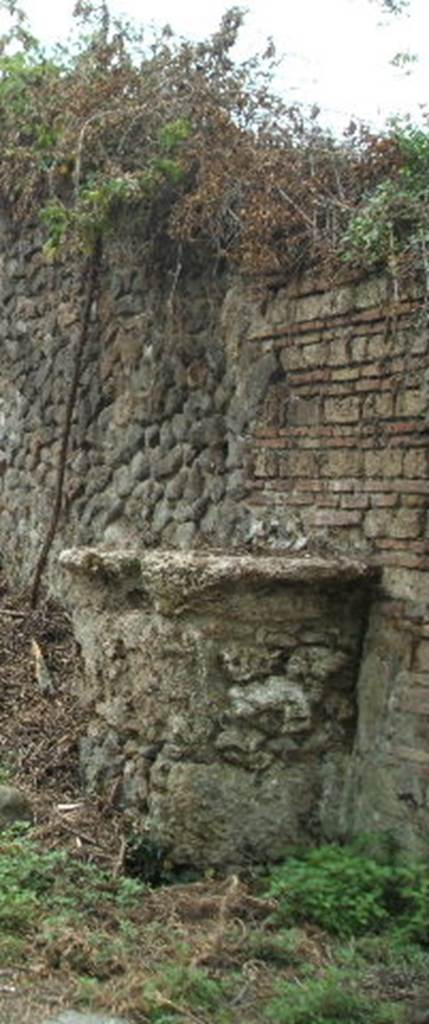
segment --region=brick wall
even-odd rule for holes
[[[429,426],[428,337],[422,324],[423,312],[420,302],[404,300],[396,305],[394,321],[385,304],[283,324],[275,324],[249,336],[248,343],[257,349],[271,347],[284,373],[282,402],[267,416],[267,401],[253,427],[253,477],[251,502],[261,506],[281,500],[300,510],[302,521],[316,538],[320,530],[333,529],[339,542],[359,546],[381,566],[425,570],[429,567],[426,528],[427,496],[429,492],[428,465]],[[298,306],[305,317],[307,303],[305,295]]]
[[[380,568],[380,586],[371,610],[359,686],[359,723],[354,755],[346,782],[343,813],[345,830],[390,829],[404,844],[426,853],[429,840],[429,594],[428,521],[429,363],[427,309],[418,294],[403,296],[392,306],[386,279],[375,280],[314,293],[310,284],[281,290],[268,304],[263,317],[255,311],[241,337],[241,357],[249,378],[269,358],[273,359],[270,384],[248,429],[249,503],[259,515],[293,513],[309,548],[358,554]]]

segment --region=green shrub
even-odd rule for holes
[[[283,923],[294,923],[305,920],[310,921],[331,932],[343,936],[351,936],[367,929],[378,930],[388,921],[387,896],[392,878],[392,868],[354,851],[353,849],[332,845],[313,849],[300,858],[292,857],[272,872],[268,895],[279,900],[278,916]]]
[[[335,949],[335,962],[343,967],[357,968],[382,964],[385,969],[391,970],[418,976],[427,974],[429,965],[428,953],[420,944],[407,940],[396,928],[390,928],[380,934],[370,933],[364,934],[357,938],[354,937]]]
[[[42,899],[53,885],[61,856],[55,852],[42,855],[30,841],[25,837],[24,830],[18,826],[3,832],[0,841],[0,930],[5,933],[24,932],[32,927]]]
[[[332,968],[323,978],[308,979],[304,984],[295,982],[282,984],[276,997],[272,1000],[267,1008],[267,1017],[279,1024],[339,1024],[388,1024],[396,1019],[392,1008],[386,1005],[382,1007],[366,996],[356,991],[346,982],[344,973]]]
[[[397,933],[407,941],[416,941],[429,946],[429,864],[422,862],[412,862],[398,867],[396,873],[396,888],[398,904]]]
[[[305,946],[306,933],[298,928],[281,928],[277,931],[270,931],[257,929],[250,933],[248,942],[249,952],[252,956],[270,963],[285,966],[298,966],[305,962],[306,957]]]
[[[343,847],[336,844],[326,845],[287,859],[271,873],[268,895],[277,899],[279,904],[275,921],[288,925],[309,921],[332,933],[346,938],[366,932],[378,932],[388,929],[394,933],[398,941],[415,942],[429,946],[429,864],[424,862],[399,862],[397,854],[387,843],[372,844],[365,840]],[[372,846],[374,852],[372,856],[364,851]]]
[[[158,1024],[163,1020],[169,1020],[170,1014],[177,1014],[181,1017],[181,1008],[185,1006],[210,1015],[210,1019],[216,1020],[217,1024],[227,1024],[229,1016],[225,1001],[225,994],[221,982],[211,978],[204,969],[170,963],[152,977],[145,985],[143,990],[145,1011],[151,1022]]]

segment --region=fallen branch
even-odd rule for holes
[[[58,812],[71,812],[80,809],[84,806],[84,801],[79,802],[59,804],[55,807]]]
[[[122,872],[124,865],[127,847],[127,840],[123,835],[121,838],[120,849],[112,870],[112,875],[113,879],[117,879]]]

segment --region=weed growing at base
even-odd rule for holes
[[[365,842],[361,841],[344,847],[337,844],[325,845],[288,858],[271,872],[267,895],[277,898],[279,905],[275,920],[286,925],[304,921],[311,922],[335,935],[346,937],[389,929],[397,939],[429,945],[429,862],[401,862],[396,855],[387,849],[379,848],[374,856],[365,852]]]
[[[34,928],[34,922],[42,914],[45,921],[95,914],[101,902],[125,910],[141,900],[146,887],[134,879],[122,878],[115,881],[107,874],[94,865],[74,860],[63,852],[42,850],[29,836],[27,826],[16,825],[0,834],[0,934],[14,936],[18,933],[24,934]]]
[[[227,903],[228,880],[152,887],[136,878],[114,879],[105,871],[58,851],[44,851],[32,837],[31,828],[24,826],[0,833],[0,967],[18,967],[31,956],[44,965],[44,976],[55,978],[67,989],[69,1005],[123,1016],[136,1024],[181,1024],[187,1020],[210,1024],[376,1024],[402,1024],[404,1016],[400,999],[405,985],[409,998],[423,988],[429,973],[429,864],[401,862],[389,849],[362,842],[345,847],[333,844],[290,856],[268,873],[266,899],[240,882],[243,911]]]
[[[278,1024],[337,1024],[342,1021],[346,1024],[394,1024],[398,1019],[396,1008],[387,1004],[383,1006],[375,1000],[370,998],[353,987],[353,981],[348,983],[344,973],[336,968],[332,968],[321,978],[310,978],[304,985],[298,986],[295,982],[283,984],[279,989],[278,996],[272,1000],[267,1010],[267,1018]]]

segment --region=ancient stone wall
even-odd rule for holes
[[[58,552],[65,541],[188,546],[204,533],[203,520],[210,508],[221,509],[219,536],[231,537],[237,516],[237,480],[228,478],[237,461],[225,421],[232,383],[218,324],[225,286],[215,275],[201,281],[191,273],[183,276],[176,301],[172,302],[172,278],[152,286],[138,266],[128,267],[116,252],[114,263],[104,260],[100,300],[92,312],[92,327],[83,358],[78,399],[74,413],[61,519],[55,548]],[[66,402],[70,389],[86,286],[77,270],[68,266],[47,267],[43,259],[40,239],[12,244],[8,232],[4,230],[0,276],[1,314],[1,461],[2,469],[0,525],[5,563],[22,579],[30,577],[52,508]]]
[[[83,744],[83,767],[87,790],[133,811],[146,837],[177,866],[231,865],[276,859],[288,845],[343,835],[344,780],[353,747],[357,717],[356,682],[374,572],[356,560],[158,551],[141,555],[80,547],[61,553],[65,598],[72,611],[86,667],[84,697],[97,711]]]
[[[330,287],[310,278],[275,288],[229,280],[200,265],[154,283],[124,252],[105,255],[100,300],[92,312],[92,334],[84,355],[79,396],[74,415],[63,510],[50,567],[50,586],[58,587],[57,556],[63,546],[101,543],[106,548],[222,549],[226,551],[354,558],[378,568],[382,577],[371,605],[358,685],[358,711],[354,749],[344,764],[343,817],[345,831],[387,827],[412,848],[426,849],[429,836],[429,599],[427,535],[429,368],[426,308],[416,285],[394,298],[384,277]],[[6,224],[1,237],[0,296],[2,456],[0,531],[5,565],[22,580],[30,576],[51,512],[65,404],[71,379],[85,286],[75,267],[45,267],[38,235],[14,241]]]

